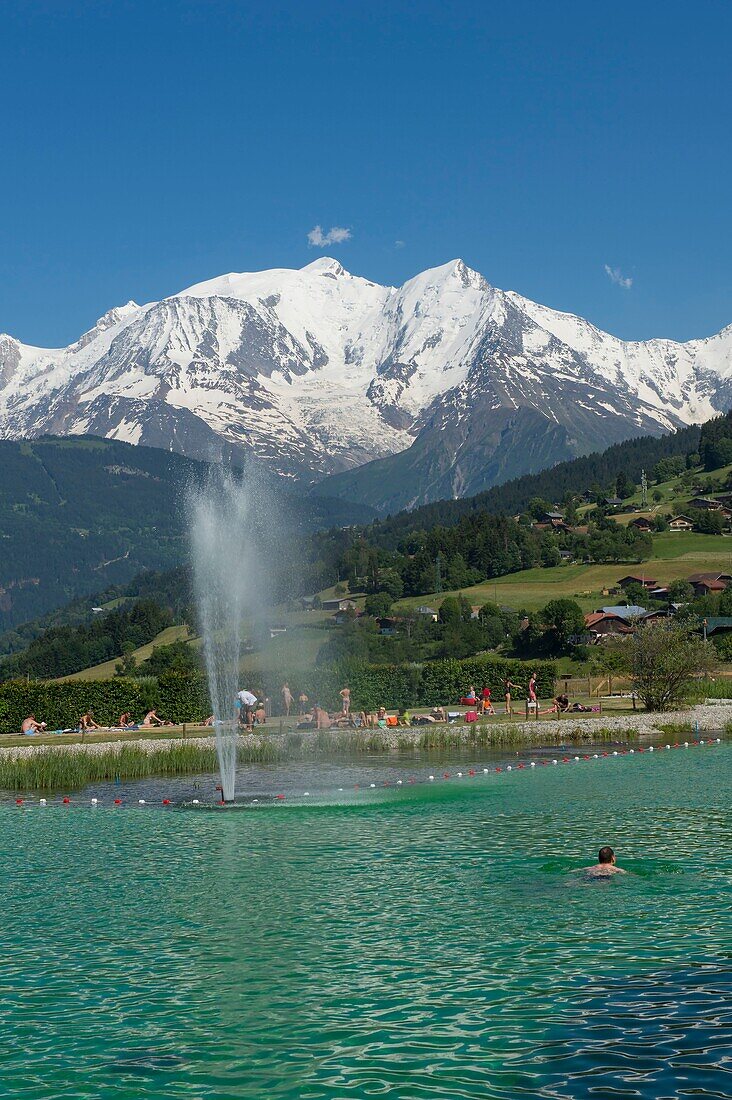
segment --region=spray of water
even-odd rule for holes
[[[234,799],[239,713],[236,704],[239,681],[244,627],[252,628],[265,604],[265,569],[258,511],[261,489],[254,478],[235,473],[220,464],[212,464],[205,482],[190,489],[188,502],[190,543],[194,592],[202,634],[203,648],[214,720],[218,758],[224,801]]]

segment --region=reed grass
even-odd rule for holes
[[[129,780],[158,776],[211,773],[216,771],[218,766],[214,741],[203,744],[189,740],[177,740],[153,747],[130,743],[120,745],[100,744],[86,746],[52,747],[38,746],[33,752],[0,753],[0,790],[74,790],[96,781]],[[237,751],[239,763],[265,763],[282,759],[287,754],[285,745],[263,739],[256,742],[240,744]]]
[[[462,727],[448,728],[429,728],[424,731],[417,742],[419,748],[431,749],[473,745],[478,746],[535,745],[539,741],[544,745],[578,744],[617,740],[620,733],[625,740],[637,738],[637,731],[633,729],[615,730],[600,726],[591,728],[572,726],[570,722],[565,722],[560,729],[541,728],[541,738],[515,725],[480,725],[466,730]]]

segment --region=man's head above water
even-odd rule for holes
[[[613,849],[609,846],[604,846],[599,850],[598,859],[599,864],[604,865],[611,865],[615,863],[615,855]]]

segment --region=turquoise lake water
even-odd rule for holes
[[[478,776],[469,780],[344,793],[343,804],[282,805],[230,811],[0,806],[2,947],[0,1013],[0,1095],[25,1098],[262,1098],[444,1100],[475,1098],[732,1097],[732,746],[722,745]],[[409,772],[423,778],[430,765],[412,757],[408,768],[398,761],[330,765],[322,790],[368,773],[381,781]],[[572,871],[589,863],[606,842],[633,874],[591,884]],[[275,767],[256,772],[257,789],[317,787],[315,772],[293,766],[286,774]]]

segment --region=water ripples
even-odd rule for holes
[[[708,753],[505,777],[463,788],[382,796],[370,805],[215,814],[0,809],[3,915],[0,1014],[0,1093],[29,1100],[133,1098],[342,1100],[374,1096],[400,1100],[635,1097],[732,1097],[732,944],[730,914],[729,787],[732,747]],[[607,841],[633,874],[607,883],[588,883],[575,873]]]

